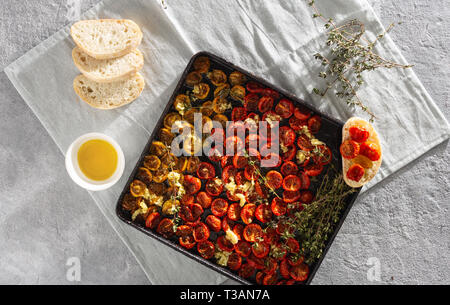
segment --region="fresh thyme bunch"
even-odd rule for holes
[[[308,3],[314,11],[313,18],[320,18],[324,21],[328,34],[326,45],[331,49],[329,58],[317,52],[314,56],[326,69],[319,73],[319,77],[327,79],[326,88],[322,90],[314,88],[313,93],[323,96],[328,92],[328,90],[334,87],[336,96],[344,100],[349,105],[356,106],[368,114],[372,123],[375,118],[375,115],[363,102],[358,95],[357,91],[364,82],[362,74],[365,71],[372,71],[378,68],[409,68],[413,65],[404,65],[385,59],[373,52],[374,45],[381,39],[394,27],[393,23],[373,41],[369,41],[364,38],[365,28],[364,24],[360,21],[355,19],[348,22],[341,26],[337,26],[334,22],[332,18],[327,19],[318,11],[314,0],[308,0]]]

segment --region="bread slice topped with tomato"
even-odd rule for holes
[[[358,188],[369,182],[377,173],[382,163],[382,151],[380,141],[377,133],[370,123],[358,117],[352,117],[347,121],[343,127],[342,137],[342,143],[340,147],[340,151],[342,156],[343,172],[343,177],[346,183],[351,187]]]

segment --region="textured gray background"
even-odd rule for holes
[[[145,284],[149,282],[135,260],[118,238],[86,192],[73,184],[65,172],[63,156],[39,122],[15,90],[4,73],[0,71],[0,284],[73,284],[66,279],[66,262],[69,257],[79,257],[81,261],[81,284]],[[450,283],[450,262],[449,165],[450,151],[446,142],[388,179],[360,198],[352,210],[336,239],[314,281],[315,284],[369,284],[373,283],[426,284]],[[383,22],[400,21],[405,22],[393,31],[392,36],[409,62],[415,64],[415,71],[445,115],[449,120],[450,62],[447,51],[450,47],[450,4],[448,0],[369,0]],[[97,0],[28,1],[20,0],[2,0],[0,4],[0,70],[71,21],[68,10],[80,3],[81,12],[96,4]],[[367,279],[368,261],[372,257],[378,258],[381,268],[381,282],[372,282]]]

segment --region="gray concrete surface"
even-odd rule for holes
[[[118,238],[86,192],[73,184],[65,172],[63,157],[44,129],[12,86],[5,74],[0,72],[0,284],[75,284],[66,279],[67,261],[70,257],[79,257],[81,262],[81,284],[145,284],[149,282],[132,256]],[[449,165],[450,151],[446,142],[388,179],[360,198],[351,212],[316,277],[314,284],[361,284],[384,283],[407,284],[450,284],[450,262]],[[403,21],[391,34],[409,62],[415,64],[415,71],[446,117],[450,118],[449,105],[450,61],[447,51],[450,47],[450,6],[448,0],[369,0],[384,23]],[[0,66],[1,70],[28,50],[55,32],[70,21],[68,13],[79,5],[82,12],[94,4],[96,0],[31,1],[15,0],[3,0],[0,4]],[[370,281],[367,274],[374,270],[374,262],[380,262],[380,281]]]

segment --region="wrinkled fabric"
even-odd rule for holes
[[[204,50],[214,53],[304,99],[325,112],[344,121],[354,115],[365,117],[359,110],[350,109],[331,93],[321,100],[309,92],[322,84],[317,75],[321,67],[312,55],[322,50],[325,37],[322,21],[311,18],[312,12],[306,1],[297,0],[281,1],[266,1],[236,0],[216,2],[208,1],[166,1],[168,9],[163,9],[158,1],[130,0],[126,1],[103,1],[84,14],[81,19],[108,18],[130,18],[142,27],[144,35],[140,49],[144,55],[145,63],[142,73],[146,80],[146,87],[139,99],[127,106],[109,111],[93,109],[77,97],[72,88],[73,79],[79,73],[71,60],[71,51],[74,46],[69,34],[69,27],[64,28],[7,67],[5,72],[25,101],[42,123],[63,153],[74,139],[87,132],[102,132],[111,136],[119,142],[125,154],[126,164],[124,175],[116,185],[106,191],[89,193],[120,237],[135,256],[151,282],[155,284],[217,284],[225,281],[224,277],[124,224],[115,215],[115,204],[181,74],[192,55]],[[381,69],[364,75],[367,82],[359,92],[360,96],[378,117],[374,124],[381,137],[384,159],[379,173],[363,190],[368,189],[449,137],[449,126],[444,117],[411,69]],[[322,0],[316,2],[324,16],[332,16],[337,23],[356,17],[365,23],[368,38],[372,39],[384,29],[366,0]],[[375,47],[375,53],[406,65],[405,59],[388,35]]]

